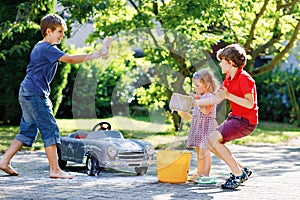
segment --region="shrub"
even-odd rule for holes
[[[277,67],[276,69],[261,75],[255,78],[257,86],[258,97],[259,115],[259,119],[264,121],[287,122],[292,123],[297,121],[299,125],[299,122],[299,108],[300,96],[292,95],[292,93],[296,94],[300,94],[300,72],[298,69],[288,68],[283,70]]]

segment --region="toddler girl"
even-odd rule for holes
[[[209,174],[212,162],[210,151],[206,145],[208,140],[208,136],[217,128],[216,113],[216,105],[210,105],[206,106],[194,106],[192,110],[192,120],[187,142],[186,147],[188,148],[195,147],[197,155],[198,161],[198,167],[197,172],[189,180],[195,181],[200,178],[209,176]],[[203,99],[208,98],[214,96],[214,94],[219,87],[219,83],[212,73],[209,69],[202,69],[194,73],[192,80],[195,91],[195,93],[189,94],[195,98],[193,99]]]

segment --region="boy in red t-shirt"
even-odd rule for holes
[[[194,105],[200,106],[220,103],[225,98],[229,100],[232,109],[227,118],[217,129],[214,133],[209,136],[208,142],[208,146],[211,151],[225,162],[230,168],[232,172],[230,177],[221,187],[225,189],[235,189],[252,174],[251,170],[241,165],[232,154],[230,150],[224,145],[227,142],[247,136],[254,131],[258,123],[258,114],[257,97],[255,81],[243,68],[246,63],[246,52],[239,44],[233,44],[225,47],[217,52],[217,57],[220,61],[220,65],[223,74],[226,74],[223,84],[223,88],[215,98],[200,100],[194,100]]]

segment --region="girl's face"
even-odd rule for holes
[[[193,77],[192,83],[193,81],[194,88],[197,95],[201,95],[209,91],[208,90],[207,84],[201,82],[200,79],[194,78]]]
[[[221,68],[223,74],[225,74],[229,72],[232,66],[231,64],[224,59],[222,59],[219,65]]]

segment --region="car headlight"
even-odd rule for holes
[[[149,155],[153,155],[155,152],[154,147],[150,145],[148,145],[147,147],[146,145],[145,152]]]
[[[111,157],[115,157],[117,155],[118,151],[116,147],[112,145],[109,145],[107,148],[107,154]]]

